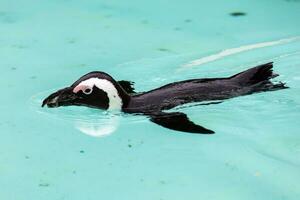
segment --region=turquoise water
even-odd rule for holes
[[[294,0],[216,1],[189,0],[185,1],[95,1],[56,0],[52,1],[22,0],[17,2],[2,0],[0,4],[0,64],[1,68],[0,129],[0,200],[95,200],[101,199],[118,200],[122,199],[163,200],[235,199],[252,200],[300,200],[300,124],[300,1]],[[231,75],[252,66],[273,60],[275,71],[281,75],[277,80],[286,82],[291,89],[235,98],[221,104],[180,108],[180,111],[187,113],[192,120],[215,131],[215,135],[206,136],[180,133],[159,127],[144,118],[76,107],[54,109],[40,108],[41,100],[55,90],[70,84],[80,76],[92,70],[103,70],[116,78],[135,81],[136,89],[140,91],[151,89],[173,81],[199,77],[221,77]],[[244,16],[231,17],[231,12],[245,12]],[[110,134],[104,137],[94,137],[102,133]]]

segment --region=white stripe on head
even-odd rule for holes
[[[84,81],[83,81],[79,84],[73,89],[73,92],[76,93],[81,90],[85,88],[93,88],[93,86],[95,86],[100,89],[104,91],[107,95],[109,100],[109,103],[108,110],[121,110],[123,104],[122,100],[119,95],[117,90],[113,84],[109,81],[105,79],[93,78],[91,78]]]

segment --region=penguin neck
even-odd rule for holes
[[[117,87],[117,90],[121,99],[122,99],[122,108],[120,109],[126,108],[131,100],[132,99],[131,97],[123,88],[119,87],[118,89]]]
[[[121,98],[122,102],[121,110],[123,110],[123,108],[126,108],[131,100],[132,99],[130,95],[124,90],[118,82],[114,81],[113,82],[113,83],[117,91],[120,98]]]

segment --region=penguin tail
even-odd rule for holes
[[[242,86],[245,87],[251,87],[253,88],[253,92],[266,91],[270,91],[284,89],[289,88],[284,84],[286,83],[278,82],[280,83],[275,83],[271,82],[271,79],[276,77],[279,75],[275,73],[273,73],[273,62],[268,63],[264,64],[254,67],[230,77],[230,79]]]

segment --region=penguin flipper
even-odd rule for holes
[[[134,86],[134,82],[130,81],[123,80],[119,81],[118,82],[123,89],[128,93],[130,94],[134,94],[136,93],[135,90]]]
[[[186,114],[179,112],[166,113],[164,112],[158,112],[160,113],[155,113],[150,115],[150,121],[151,121],[157,124],[166,128],[178,131],[191,133],[198,134],[212,134],[215,132],[213,131],[205,128],[201,126],[196,124],[189,119]]]

